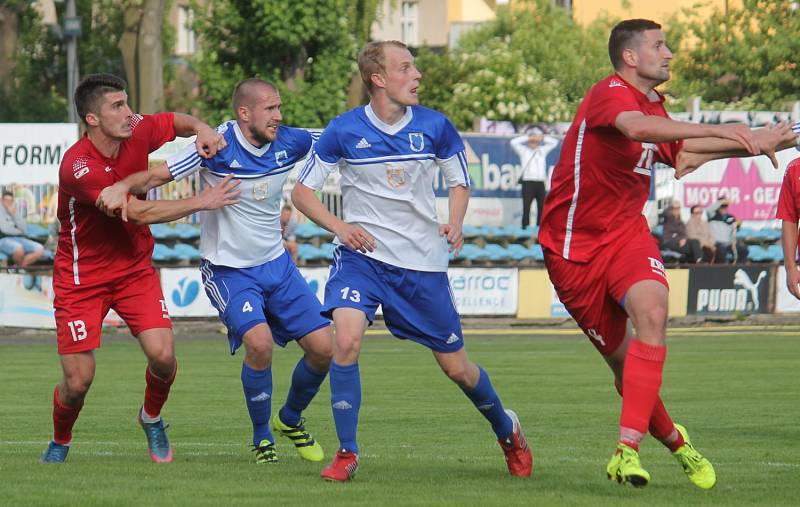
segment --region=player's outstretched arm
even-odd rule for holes
[[[130,194],[141,195],[152,189],[167,183],[173,179],[166,163],[162,162],[146,171],[140,171],[132,174],[120,181],[102,190],[95,204],[98,208],[109,216],[115,216],[119,210],[123,221],[128,221],[127,208]]]
[[[463,222],[467,209],[469,198],[469,188],[463,185],[459,185],[450,188],[448,202],[449,212],[448,223],[439,225],[440,235],[446,235],[449,246],[449,251],[459,255],[464,243],[463,230]]]
[[[781,240],[784,257],[784,261],[786,272],[786,279],[787,287],[790,292],[795,298],[800,299],[800,273],[795,259],[798,245],[798,223],[790,220],[782,220],[782,231]]]
[[[230,174],[214,186],[206,189],[199,194],[189,198],[176,200],[158,200],[150,201],[133,198],[129,201],[127,209],[128,218],[136,224],[147,224],[169,222],[199,211],[216,209],[233,204],[237,204],[240,192],[238,188],[240,181],[232,179],[234,175]]]
[[[737,143],[727,140],[715,138],[688,139],[684,144],[682,150],[678,156],[675,178],[680,178],[694,171],[703,164],[712,160],[734,157],[747,157],[752,156],[750,152],[744,150]],[[779,123],[759,129],[753,131],[760,150],[759,154],[768,156],[775,168],[779,166],[775,152],[797,146],[797,136],[789,125],[784,123]]]
[[[207,159],[212,157],[220,150],[226,146],[226,143],[223,136],[205,123],[190,115],[179,113],[173,113],[173,125],[177,135],[183,137],[197,136],[195,142],[197,153],[202,157]]]
[[[374,251],[376,246],[375,239],[361,227],[346,223],[331,213],[316,196],[313,189],[298,181],[292,192],[292,203],[299,211],[318,225],[335,234],[342,243],[353,249],[364,253]]]
[[[658,143],[697,138],[718,138],[730,140],[736,142],[750,153],[754,155],[761,154],[754,135],[750,128],[742,124],[710,125],[676,121],[663,117],[651,115],[645,115],[640,111],[627,111],[619,114],[615,120],[615,127],[627,137],[636,141]]]

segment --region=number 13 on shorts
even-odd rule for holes
[[[349,300],[353,302],[361,302],[361,296],[359,291],[355,289],[351,289],[350,287],[345,287],[341,289],[342,299]]]

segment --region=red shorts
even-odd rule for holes
[[[584,264],[567,260],[561,256],[548,250],[544,252],[546,268],[559,298],[568,311],[601,354],[605,356],[612,354],[625,339],[628,316],[623,306],[625,295],[632,285],[642,280],[655,280],[669,288],[659,248],[654,238],[646,233],[603,248],[596,257]]]
[[[101,344],[102,322],[109,310],[113,308],[127,324],[134,336],[148,329],[172,327],[158,275],[153,267],[146,271],[101,285],[88,287],[76,286],[65,287],[54,284],[54,304],[58,346],[58,353],[62,355],[97,349]]]

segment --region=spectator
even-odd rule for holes
[[[522,167],[522,172],[520,178],[522,189],[523,208],[522,213],[522,229],[527,228],[530,223],[530,211],[533,200],[536,200],[537,208],[536,225],[540,224],[544,201],[547,189],[548,173],[547,157],[549,152],[558,145],[558,140],[550,136],[546,136],[540,127],[532,127],[526,135],[518,136],[510,141],[510,146],[519,156]]]
[[[746,262],[747,258],[747,247],[736,239],[736,232],[738,228],[738,224],[736,218],[728,212],[729,203],[726,198],[722,197],[708,209],[709,220],[708,225],[716,248],[715,263],[726,263],[728,254],[731,254],[734,262],[739,263]]]
[[[13,194],[5,190],[2,194],[2,206],[0,206],[0,252],[8,256],[19,268],[26,268],[38,260],[45,253],[42,245],[25,237],[27,226],[25,220],[18,215]]]
[[[691,240],[698,240],[703,250],[703,260],[706,262],[714,262],[716,247],[715,242],[711,234],[708,222],[703,217],[703,209],[700,205],[691,206],[691,215],[686,225],[687,237]]]
[[[686,225],[681,221],[681,203],[674,200],[664,214],[663,234],[660,247],[663,250],[670,250],[684,254],[689,262],[700,262],[702,259],[702,247],[698,240],[688,238]]]
[[[284,246],[295,263],[297,262],[298,244],[296,238],[295,230],[297,226],[297,223],[293,216],[294,212],[292,205],[290,203],[286,202],[281,210],[280,221]]]

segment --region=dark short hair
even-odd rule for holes
[[[254,88],[259,87],[267,87],[274,91],[278,91],[277,86],[273,83],[264,80],[259,78],[248,78],[241,81],[235,86],[232,97],[232,103],[235,115],[240,106],[244,103],[251,93]]]
[[[630,48],[636,44],[637,37],[644,31],[655,30],[661,29],[661,25],[653,21],[645,19],[630,19],[618,23],[612,30],[609,38],[608,47],[609,56],[614,69],[619,70],[623,65],[623,59],[622,55],[625,49]]]
[[[75,105],[78,115],[83,122],[86,123],[85,116],[90,113],[98,113],[100,100],[104,95],[111,92],[122,91],[126,90],[127,84],[123,79],[111,74],[91,74],[84,77],[84,78],[75,90],[74,99]]]
[[[4,197],[8,196],[13,198],[13,194],[11,191],[5,190],[2,193],[2,197]]]
[[[699,205],[695,205],[691,207],[691,213],[694,213],[696,209],[697,211],[698,209],[702,211],[703,207]]]

